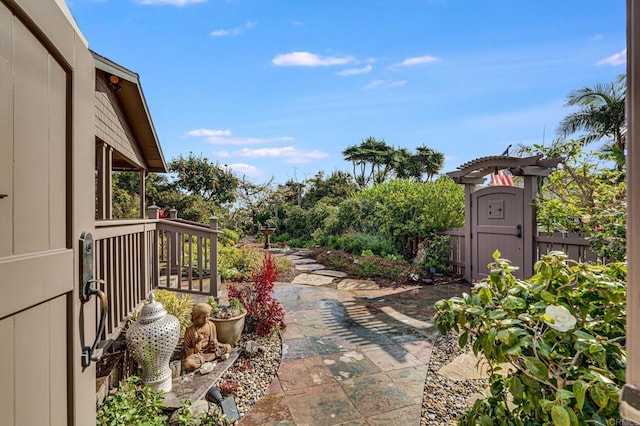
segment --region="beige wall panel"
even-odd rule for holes
[[[48,166],[48,55],[45,49],[28,31],[24,26],[16,21],[15,28],[15,70],[14,85],[15,91],[14,106],[14,212],[15,216],[14,227],[14,253],[19,254],[47,250],[49,245],[49,224],[47,213],[49,209],[48,184],[49,173]]]
[[[72,161],[73,177],[72,186],[73,212],[72,239],[76,256],[79,252],[79,237],[82,231],[93,232],[95,211],[94,199],[95,193],[95,181],[94,176],[95,162],[95,63],[89,52],[83,44],[81,39],[77,38],[73,78],[74,95],[73,100],[73,156]],[[69,351],[73,364],[72,376],[74,385],[73,394],[73,418],[69,422],[79,426],[95,424],[95,385],[96,372],[94,363],[87,369],[81,368],[80,359],[83,344],[92,344],[97,321],[94,309],[84,309],[84,317],[80,313],[82,309],[79,294],[79,267],[73,268],[75,277],[71,284],[76,283],[76,288],[71,299],[73,306],[73,318],[71,335],[74,341]],[[79,264],[79,259],[75,258],[74,266]],[[79,325],[81,317],[84,325]],[[92,307],[96,301],[92,301]]]
[[[10,425],[14,425],[14,394],[13,390],[14,380],[14,318],[10,317],[0,321],[0,350],[0,383],[0,415],[2,420],[2,424]]]
[[[8,198],[0,199],[0,234],[0,258],[10,256],[13,250],[13,207],[14,196],[12,191],[13,183],[13,75],[12,69],[13,21],[12,16],[4,5],[0,5],[0,130],[0,178],[0,194],[8,194]]]
[[[0,298],[0,318],[4,318],[22,309],[26,309],[43,300],[51,299],[72,290],[74,286],[73,252],[69,250],[59,250],[46,252],[33,256],[29,255],[11,258],[6,260],[0,259],[0,290],[3,294]]]
[[[62,426],[67,424],[67,395],[66,388],[60,387],[60,384],[67,383],[67,359],[66,355],[67,347],[67,323],[66,319],[67,311],[67,300],[66,296],[62,296],[49,302],[51,328],[49,337],[50,351],[49,365],[50,371],[50,381],[51,385],[50,394],[50,405],[51,409],[50,413],[51,425]]]
[[[28,15],[32,18],[60,52],[68,63],[73,63],[74,28],[55,1],[45,0],[17,0],[16,3],[27,12]]]
[[[50,401],[46,391],[50,389],[50,373],[49,366],[50,348],[48,339],[42,339],[37,337],[48,336],[50,332],[49,313],[49,303],[44,303],[15,315],[15,333],[14,337],[16,358],[14,362],[15,370],[15,422],[16,426],[39,425],[49,425]]]
[[[65,160],[66,142],[66,74],[54,60],[50,58],[49,89],[49,196],[49,249],[66,248],[66,192],[65,177],[66,164]]]

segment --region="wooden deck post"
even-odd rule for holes
[[[216,300],[220,300],[219,299],[220,278],[218,272],[218,246],[217,248],[218,241],[217,232],[211,236],[210,241],[210,294],[216,298]],[[218,218],[215,216],[211,216],[209,224],[210,229],[214,231],[218,231]]]

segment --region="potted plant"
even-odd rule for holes
[[[235,346],[239,339],[243,330],[245,321],[246,310],[237,298],[230,299],[228,306],[219,306],[214,297],[210,296],[207,303],[212,307],[211,318],[216,327],[217,339],[220,343],[230,344],[231,346]]]

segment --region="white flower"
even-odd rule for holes
[[[570,330],[574,328],[576,324],[576,319],[569,311],[566,307],[558,305],[548,305],[545,310],[545,316],[544,321],[552,328],[561,332],[565,332]]]

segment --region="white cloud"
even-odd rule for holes
[[[185,133],[186,136],[201,137],[213,137],[230,136],[232,131],[228,130],[216,130],[210,129],[200,128],[198,129],[192,130]]]
[[[406,67],[418,65],[423,64],[432,63],[440,60],[436,57],[428,55],[424,55],[426,56],[414,57],[408,58],[399,63],[392,65],[395,67]]]
[[[292,25],[297,26],[303,26],[304,24],[303,22],[297,21],[292,21]]]
[[[277,66],[300,66],[309,67],[328,66],[341,65],[353,62],[355,58],[348,56],[343,56],[339,57],[335,56],[322,57],[312,53],[302,51],[304,52],[295,52],[284,54],[280,54],[273,58],[272,63]]]
[[[382,86],[385,82],[384,80],[376,80],[371,82],[367,85],[364,88],[368,90],[371,89],[377,88]]]
[[[364,67],[360,68],[351,68],[340,71],[336,73],[337,75],[346,76],[367,73],[371,72],[373,68],[372,65],[369,64]]]
[[[291,145],[286,147],[261,148],[257,149],[244,148],[237,153],[240,157],[249,158],[281,158],[288,163],[306,163],[312,160],[322,159],[328,157],[328,154],[317,150],[304,150],[292,147]]]
[[[138,0],[138,3],[145,5],[162,5],[167,4],[165,5],[183,6],[191,4],[200,3],[207,1],[205,0]]]
[[[407,84],[407,80],[376,80],[371,82],[364,87],[365,90],[369,90],[379,88],[387,88],[398,87],[403,86]]]
[[[245,175],[251,177],[257,177],[262,173],[257,167],[244,163],[234,163],[227,165],[228,170],[229,170],[234,174],[238,176]]]
[[[625,49],[618,53],[612,55],[604,59],[597,62],[597,65],[607,65],[616,66],[626,64],[626,56],[627,50],[625,47]]]
[[[605,37],[602,34],[598,33],[599,34],[595,34],[595,36],[593,38],[594,41],[598,41],[603,39]]]
[[[216,145],[250,145],[270,143],[281,142],[290,142],[294,140],[294,138],[290,136],[273,137],[269,138],[251,137],[232,137],[232,132],[229,130],[217,130],[201,128],[186,132],[185,135],[195,137],[204,137],[207,142]]]
[[[230,153],[228,151],[224,150],[220,150],[215,153],[219,158],[226,158],[230,157]]]
[[[243,33],[247,30],[253,28],[256,24],[253,22],[248,21],[244,25],[230,29],[220,29],[212,31],[210,34],[213,37],[221,37],[238,35]]]

